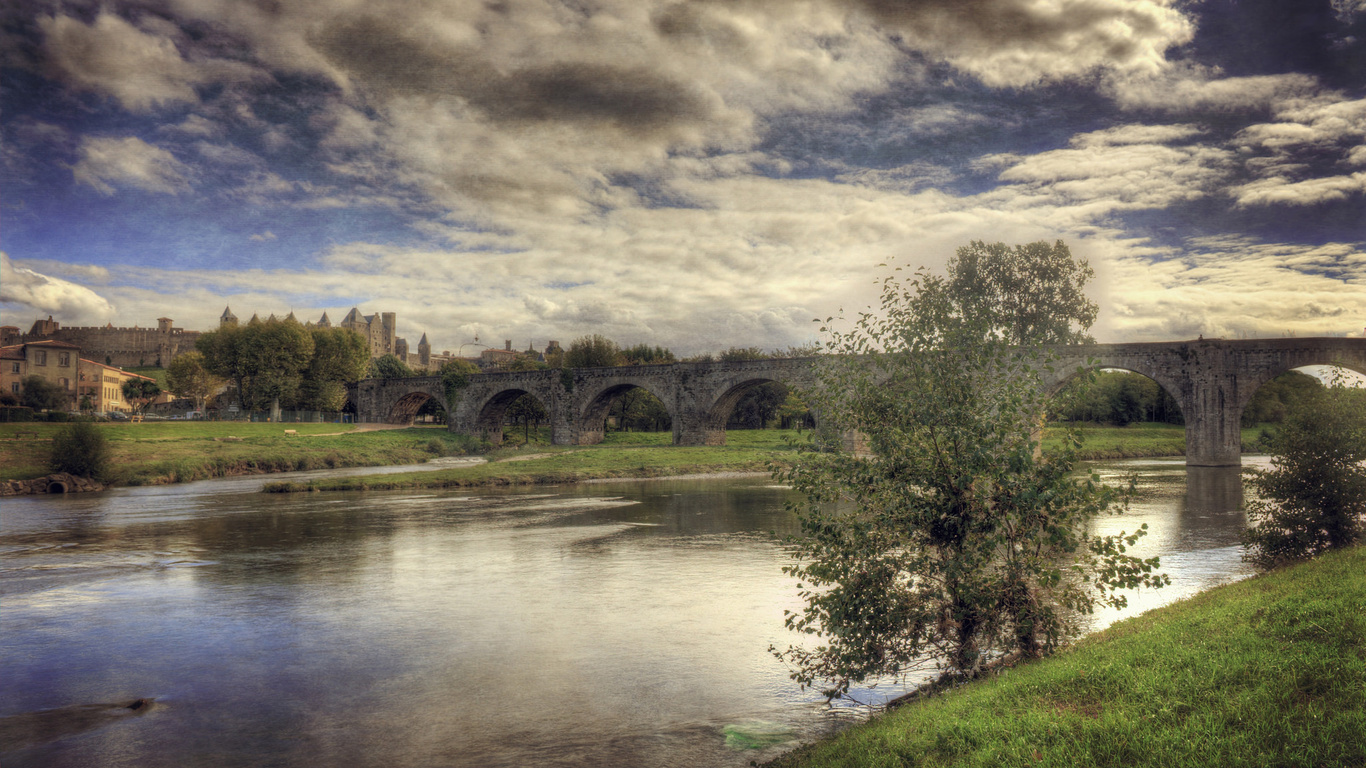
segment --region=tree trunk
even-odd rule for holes
[[[272,399],[271,410],[271,414],[270,418],[273,423],[279,423],[281,420],[281,410],[278,396]]]

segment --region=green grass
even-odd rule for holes
[[[164,368],[155,366],[126,367],[124,370],[154,379],[162,390],[167,390],[166,371]]]
[[[1360,766],[1366,763],[1366,547],[1329,554],[1316,561],[1211,590],[1184,601],[1123,621],[1055,656],[908,705],[829,740],[805,747],[770,764],[777,768],[879,768],[895,766],[1113,766],[1120,768],[1199,766]]]
[[[110,442],[116,468],[115,481],[124,484],[167,483],[238,474],[338,467],[401,464],[470,451],[472,443],[436,427],[356,433],[353,425],[170,421],[135,424],[114,422],[97,424]],[[492,455],[498,467],[472,468],[347,482],[377,487],[457,486],[494,484],[561,483],[596,477],[643,477],[685,473],[728,471],[764,471],[770,461],[785,462],[792,456],[787,439],[806,439],[789,430],[735,430],[727,433],[727,446],[714,448],[672,447],[670,432],[611,432],[599,446],[551,446],[549,428],[530,431],[530,442],[518,451],[524,432],[508,428],[503,449]],[[1179,425],[1135,424],[1124,427],[1082,426],[1085,442],[1081,455],[1085,460],[1183,455],[1184,431]],[[54,423],[0,423],[0,479],[27,479],[45,474],[51,435],[62,426]],[[530,452],[555,454],[553,458],[503,464],[496,460]],[[1244,430],[1244,450],[1255,450],[1262,427]],[[1045,447],[1059,439],[1056,428],[1045,432]],[[230,436],[241,437],[241,443],[214,440]],[[299,436],[285,437],[284,429],[294,429]]]
[[[289,492],[324,490],[381,490],[573,483],[587,479],[660,477],[699,473],[730,472],[766,472],[772,462],[790,461],[796,452],[784,438],[799,438],[795,432],[772,430],[730,431],[726,446],[672,447],[670,433],[609,433],[602,444],[591,446],[556,446],[532,445],[522,448],[502,448],[489,454],[490,463],[444,470],[396,474],[373,477],[329,478],[300,483],[268,483],[266,491]]]
[[[280,424],[233,422],[151,422],[142,424],[102,423],[96,425],[107,437],[112,457],[112,482],[133,485],[169,483],[232,475],[338,467],[386,465],[423,462],[437,455],[452,455],[468,451],[469,441],[439,429],[411,429],[356,432],[353,425],[321,424]],[[45,474],[52,434],[64,425],[37,423],[33,424],[0,424],[0,479],[27,479]],[[286,428],[297,431],[297,435],[285,435]],[[221,440],[228,437],[241,438],[236,441]]]

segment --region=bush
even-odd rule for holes
[[[89,421],[72,422],[55,434],[53,438],[49,466],[52,472],[63,472],[78,476],[101,480],[107,475],[109,464],[109,451],[103,432]]]
[[[1325,551],[1351,546],[1361,541],[1366,533],[1363,523],[1366,518],[1366,390],[1334,386],[1310,391],[1291,412],[1280,431],[1270,438],[1271,469],[1264,471],[1252,470],[1248,483],[1260,496],[1247,504],[1249,527],[1243,536],[1247,550],[1243,558],[1265,569],[1317,556]]]

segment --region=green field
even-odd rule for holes
[[[165,422],[96,424],[108,439],[113,459],[110,481],[128,485],[171,483],[231,475],[338,467],[418,463],[440,455],[465,453],[468,442],[439,429],[426,428],[361,432],[352,425],[177,421]],[[51,436],[64,425],[41,423],[0,424],[0,479],[25,479],[45,475]],[[285,435],[285,429],[293,429],[297,435]]]
[[[456,455],[479,450],[474,441],[429,427],[361,432],[354,425],[168,421],[137,424],[111,422],[96,425],[109,439],[114,455],[113,481],[122,484],[170,483],[230,475],[335,467],[391,465],[420,462],[439,455]],[[530,443],[521,447],[524,432],[510,427],[505,434],[505,447],[490,453],[491,465],[370,479],[319,482],[318,487],[400,487],[571,482],[588,478],[643,477],[702,472],[765,471],[770,462],[789,462],[794,453],[788,442],[807,440],[811,433],[774,430],[734,430],[727,433],[727,445],[718,447],[673,447],[670,432],[613,432],[598,446],[550,446],[548,429],[530,430]],[[1184,453],[1184,428],[1165,424],[1132,424],[1125,427],[1082,425],[1084,459],[1178,456]],[[27,479],[45,474],[51,435],[63,425],[44,423],[0,423],[0,479]],[[1256,451],[1261,427],[1244,430],[1244,451]],[[1045,432],[1045,449],[1059,445],[1060,429],[1050,426]],[[503,462],[529,453],[548,455],[528,461]],[[298,435],[286,436],[285,429],[294,429]]]
[[[1113,766],[1123,768],[1202,766],[1313,766],[1327,768],[1366,765],[1366,547],[1329,554],[1316,561],[1214,589],[1117,624],[1048,659],[1023,665],[997,676],[915,702],[828,740],[805,747],[770,764],[775,768],[889,768],[893,766],[1059,766]]]

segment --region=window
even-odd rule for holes
[[[59,353],[58,360],[58,365],[61,367],[69,367],[70,363],[70,353],[64,352]]]
[[[21,386],[19,382],[14,382],[11,386],[12,393],[16,394],[20,393]]]
[[[34,353],[34,361],[35,365],[46,366],[46,350],[39,350]]]
[[[21,373],[21,364],[18,362],[13,362],[11,367],[11,371],[13,374],[17,374]]]
[[[64,389],[71,389],[70,379],[66,378],[60,378],[58,381],[59,385]]]

